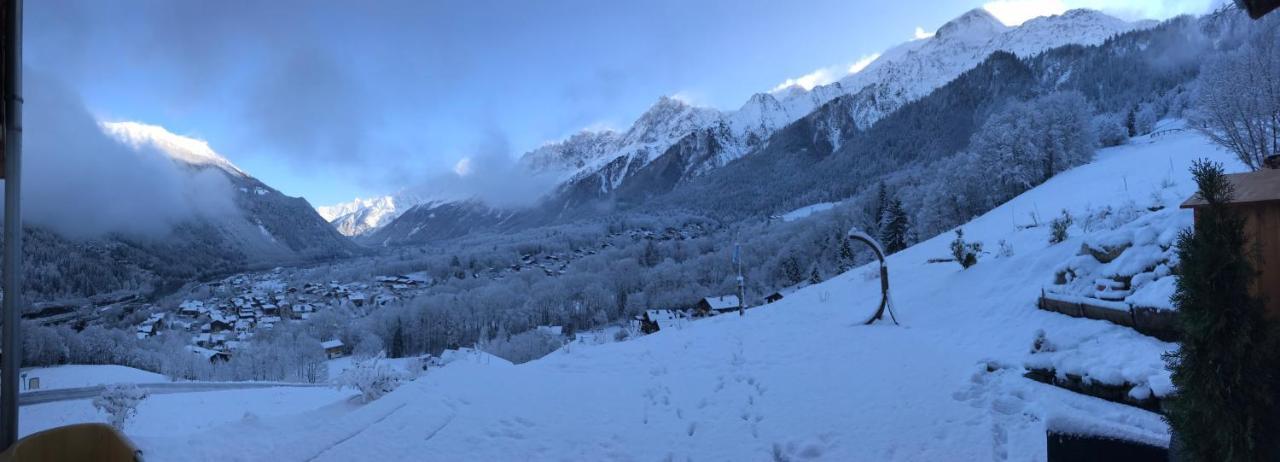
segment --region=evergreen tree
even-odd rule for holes
[[[1130,138],[1137,136],[1136,109],[1132,108],[1128,112],[1126,118],[1125,124],[1128,134]]]
[[[404,341],[402,323],[397,322],[393,332],[392,340],[388,356],[392,358],[399,358],[405,356],[405,343]]]
[[[817,284],[823,281],[816,265],[811,268],[811,270],[808,282],[811,284]]]
[[[898,198],[890,200],[884,212],[880,240],[884,246],[887,253],[892,254],[907,248],[910,231],[909,219],[903,208],[902,203]]]
[[[1264,315],[1262,301],[1249,293],[1256,274],[1245,253],[1244,220],[1225,205],[1235,193],[1219,164],[1200,160],[1192,169],[1201,196],[1208,204],[1198,210],[1194,230],[1184,230],[1178,238],[1179,274],[1173,301],[1178,308],[1181,336],[1179,349],[1166,355],[1166,361],[1179,392],[1169,399],[1166,419],[1183,444],[1187,460],[1222,461],[1251,461],[1274,460],[1279,456],[1276,445],[1280,429],[1277,425],[1278,368],[1275,324]]]
[[[854,260],[854,253],[847,237],[840,233],[837,233],[837,240],[839,241],[838,266],[841,273],[846,272],[853,268]]]
[[[885,212],[889,205],[889,196],[886,185],[883,181],[878,184],[876,196],[876,199],[872,205],[872,209],[867,211],[867,230],[870,235],[879,237],[883,229],[884,217]]]

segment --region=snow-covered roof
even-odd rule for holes
[[[339,348],[343,347],[345,345],[340,340],[334,339],[332,340],[325,341],[321,343],[322,348],[326,349]]]
[[[726,295],[722,296],[705,298],[704,300],[712,309],[716,310],[733,309],[739,307],[739,302],[736,295]]]

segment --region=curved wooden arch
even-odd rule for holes
[[[882,298],[877,310],[863,325],[869,325],[878,320],[883,320],[884,314],[887,310],[894,325],[899,325],[893,312],[889,289],[888,271],[883,248],[875,239],[859,229],[857,227],[850,229],[847,236],[849,239],[859,241],[864,243],[873,250],[879,262],[881,288],[882,290]]]

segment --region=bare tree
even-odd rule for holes
[[[1236,154],[1240,160],[1252,170],[1263,168],[1266,157],[1280,153],[1280,44],[1276,43],[1276,26],[1272,25],[1259,34],[1265,39],[1252,40],[1237,49],[1210,60],[1203,66],[1199,110],[1191,120],[1192,126],[1216,143]]]

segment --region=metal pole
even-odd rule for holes
[[[4,182],[5,200],[3,238],[3,312],[3,326],[0,332],[3,350],[0,360],[0,439],[0,447],[8,448],[18,440],[18,378],[22,355],[21,351],[20,322],[22,286],[22,247],[20,199],[21,153],[21,126],[22,0],[5,0],[5,32],[4,71],[5,75],[4,108],[5,131]]]

